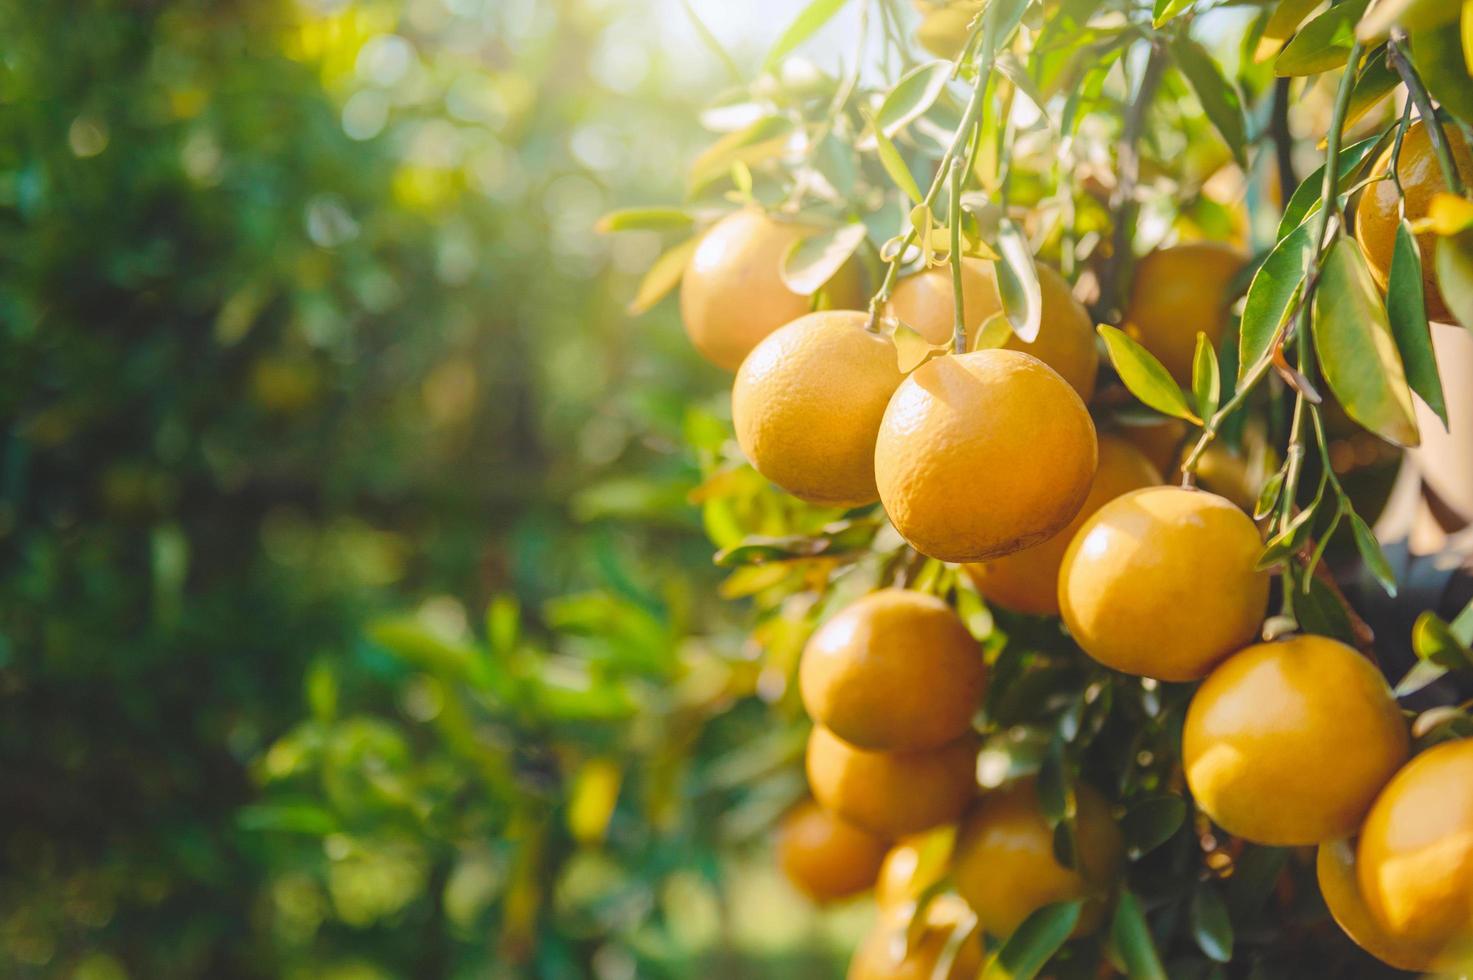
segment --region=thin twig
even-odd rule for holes
[[[1416,104],[1419,115],[1426,128],[1449,190],[1460,196],[1464,193],[1464,185],[1453,156],[1447,137],[1432,105],[1430,95],[1404,50],[1407,39],[1406,31],[1398,27],[1393,29],[1388,44],[1388,57],[1391,64],[1407,87],[1411,100]]]
[[[1121,312],[1123,284],[1130,274],[1137,207],[1136,197],[1140,168],[1139,142],[1143,134],[1149,109],[1165,67],[1166,53],[1160,44],[1153,41],[1133,99],[1125,115],[1117,152],[1117,181],[1111,203],[1114,217],[1111,253],[1107,258],[1102,271],[1097,311],[1100,319],[1117,322]]]

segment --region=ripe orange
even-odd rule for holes
[[[1059,604],[1066,625],[1085,653],[1112,669],[1173,682],[1201,678],[1219,661],[1255,638],[1266,611],[1269,578],[1253,568],[1262,548],[1258,531],[1248,516],[1226,499],[1204,491],[1165,486],[1134,491],[1107,503],[1083,524],[1070,542],[1059,575]]]
[[[1396,182],[1386,180],[1370,183],[1361,194],[1355,210],[1355,234],[1375,280],[1384,291],[1387,286],[1397,227],[1401,216]],[[1425,123],[1418,121],[1411,126],[1403,140],[1396,173],[1405,193],[1405,217],[1415,223],[1426,217],[1433,197],[1447,188]],[[1429,231],[1416,235],[1421,257],[1426,312],[1429,320],[1449,321],[1450,313],[1438,285],[1435,262],[1436,233]],[[1464,181],[1473,181],[1473,154],[1457,126],[1445,126],[1455,165]],[[1388,147],[1376,162],[1371,174],[1385,174],[1390,168],[1392,147]]]
[[[1229,287],[1243,265],[1244,257],[1230,245],[1203,241],[1159,249],[1142,258],[1137,265],[1124,318],[1124,331],[1154,354],[1180,383],[1189,384],[1198,331],[1206,334],[1209,342],[1216,348],[1229,317]]]
[[[922,554],[945,561],[964,562],[992,559],[1041,542],[1061,530],[1081,508],[1095,471],[1097,450],[1093,422],[1078,395],[1058,374],[1032,355],[1006,350],[987,350],[932,359],[918,368],[898,387],[885,412],[876,445],[875,468],[881,500],[896,529]]]
[[[979,0],[961,0],[953,2],[915,3],[916,8],[921,14],[921,21],[916,30],[916,39],[923,48],[939,57],[950,60],[961,53],[970,35],[969,23],[983,5]]]
[[[1093,393],[1098,369],[1098,355],[1093,324],[1083,305],[1074,297],[1066,280],[1052,268],[1039,262],[1037,269],[1042,295],[1042,319],[1038,335],[1033,343],[1024,343],[1009,331],[1004,348],[1033,354],[1064,377],[1087,403]],[[906,323],[935,345],[949,344],[952,340],[955,305],[950,266],[940,266],[902,280],[895,288],[888,311]],[[975,345],[979,328],[1003,309],[993,262],[968,257],[963,259],[963,303],[969,350]]]
[[[776,851],[778,864],[791,883],[814,901],[824,903],[847,898],[869,889],[875,882],[886,853],[886,840],[849,824],[810,801],[805,801],[784,817],[777,832]]]
[[[803,702],[810,717],[853,746],[870,750],[899,751],[939,747],[968,732],[986,689],[986,670],[981,648],[952,609],[938,598],[913,591],[889,589],[869,594],[842,610],[815,633],[804,650],[800,668],[800,685]]]
[[[1226,831],[1247,840],[1275,846],[1309,845],[1352,835],[1377,794],[1408,756],[1408,729],[1381,673],[1352,647],[1322,636],[1300,635],[1287,640],[1251,646],[1227,659],[1208,676],[1191,700],[1183,732],[1183,762],[1186,778],[1200,808]]]
[[[867,314],[851,311],[825,311],[802,316],[765,337],[748,355],[737,372],[732,395],[732,413],[737,439],[748,459],[766,478],[799,498],[821,505],[851,507],[874,502],[878,497],[874,473],[874,451],[877,434],[887,403],[902,379],[893,342],[886,336],[866,330]]]
[[[1357,856],[1357,873],[1361,892],[1376,923],[1397,941],[1428,952],[1441,970],[1473,965],[1473,738],[1439,744],[1419,754],[1391,779],[1373,805],[1361,831]]]
[[[1356,848],[1349,839],[1323,842],[1318,848],[1316,863],[1317,877],[1322,895],[1333,918],[1350,939],[1373,956],[1398,969],[1422,973],[1435,969],[1435,958],[1422,948],[1389,935],[1373,918],[1361,894],[1356,871]]]
[[[882,836],[897,837],[922,831],[955,820],[975,792],[976,741],[970,734],[939,748],[899,753],[873,752],[851,746],[820,725],[814,725],[807,746],[807,773],[811,791],[819,803],[848,821]]]
[[[925,833],[908,837],[896,843],[886,855],[875,883],[875,899],[882,912],[898,908],[908,902],[914,902],[928,889],[947,874],[955,841],[955,826],[943,826]]]
[[[940,895],[926,906],[915,940],[907,945],[906,922],[893,915],[883,915],[857,949],[851,961],[847,976],[848,980],[936,980],[935,974],[939,961],[954,940],[959,941],[950,969],[945,973],[945,980],[973,980],[978,976],[983,960],[981,945],[966,904],[954,895]],[[957,940],[958,930],[968,930]]]
[[[1059,864],[1053,849],[1054,834],[1041,810],[1035,780],[1026,777],[984,794],[967,813],[958,831],[952,868],[958,891],[977,914],[983,930],[996,938],[1006,938],[1035,910],[1050,903],[1087,898],[1074,934],[1083,935],[1095,930],[1102,921],[1123,863],[1123,842],[1106,801],[1087,784],[1077,786],[1076,836],[1080,867],[1074,870]]]
[[[1138,449],[1116,436],[1102,436],[1099,440],[1098,465],[1090,490],[1081,509],[1065,528],[1043,543],[988,562],[964,566],[979,591],[988,601],[1015,611],[1036,615],[1056,615],[1059,611],[1059,573],[1065,553],[1074,535],[1089,517],[1105,504],[1127,492],[1161,483],[1160,475]]]
[[[812,298],[789,290],[780,273],[784,259],[793,244],[817,231],[813,226],[775,219],[750,207],[724,217],[705,233],[685,268],[679,301],[686,331],[701,354],[717,366],[733,372],[761,338],[811,310]],[[859,265],[850,261],[824,287],[831,308],[858,308],[866,304]]]

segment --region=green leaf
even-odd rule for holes
[[[1473,601],[1470,601],[1457,616],[1450,625],[1453,636],[1461,643],[1467,646],[1473,646]]]
[[[1248,844],[1235,862],[1235,872],[1228,882],[1228,902],[1232,916],[1241,920],[1255,916],[1272,893],[1275,884],[1278,880],[1289,856],[1289,849]]]
[[[1026,918],[987,964],[982,974],[982,980],[1030,980],[1037,975],[1068,939],[1077,924],[1083,902],[1077,900],[1043,906]]]
[[[1377,540],[1371,530],[1360,516],[1352,511],[1348,514],[1356,547],[1367,568],[1374,576],[1389,596],[1395,597],[1398,592],[1394,574]]]
[[[1215,58],[1200,44],[1183,34],[1170,43],[1170,47],[1177,68],[1189,82],[1209,120],[1224,139],[1239,164],[1246,165],[1246,126],[1241,97],[1236,89],[1222,73]]]
[[[1431,611],[1423,611],[1415,622],[1412,633],[1413,648],[1419,659],[1449,670],[1464,670],[1473,669],[1473,651],[1455,635],[1449,625]]]
[[[699,154],[691,164],[689,183],[693,193],[716,181],[730,177],[733,164],[739,162],[748,165],[779,156],[786,146],[793,123],[785,117],[774,115],[757,120],[743,129],[725,134]]]
[[[998,250],[1002,260],[996,264],[998,288],[1004,311],[1015,335],[1024,343],[1033,343],[1037,338],[1042,316],[1042,296],[1036,268],[1025,236],[1009,218],[1000,219],[997,236]]]
[[[595,230],[600,234],[629,230],[663,230],[686,229],[692,225],[693,219],[689,213],[679,208],[662,207],[618,209],[602,216],[595,225]]]
[[[1447,668],[1425,660],[1419,660],[1393,688],[1393,695],[1399,699],[1418,692],[1445,676],[1449,672]]]
[[[893,143],[874,123],[871,118],[871,126],[875,140],[877,153],[883,167],[897,187],[915,203],[920,205],[924,197],[915,179],[898,150]]]
[[[1225,902],[1214,883],[1199,883],[1195,890],[1190,912],[1191,928],[1199,948],[1211,959],[1220,963],[1231,962],[1234,939],[1234,933]]]
[[[1317,509],[1318,499],[1300,511],[1287,525],[1267,541],[1255,565],[1256,570],[1265,570],[1283,561],[1300,550],[1307,541]]]
[[[1448,418],[1444,395],[1425,311],[1424,285],[1421,261],[1416,240],[1408,222],[1404,218],[1398,226],[1390,269],[1386,298],[1388,319],[1406,370],[1409,385],[1448,427]]]
[[[1355,83],[1347,110],[1344,124],[1347,129],[1355,124],[1401,84],[1400,77],[1388,62],[1383,47],[1367,57],[1361,72]]]
[[[235,818],[238,827],[248,832],[278,832],[295,833],[324,838],[338,829],[337,819],[328,809],[309,803],[247,804],[236,811]]]
[[[845,6],[848,0],[812,0],[789,25],[770,50],[764,62],[764,70],[771,70],[787,55],[819,30]]]
[[[1271,344],[1294,305],[1313,257],[1314,245],[1312,231],[1307,225],[1300,225],[1274,247],[1256,272],[1247,292],[1239,333],[1239,382],[1245,377],[1259,361],[1270,355]]]
[[[1473,231],[1465,231],[1457,235],[1438,239],[1436,259],[1437,277],[1441,294],[1453,317],[1464,327],[1473,330]]]
[[[1193,413],[1181,388],[1161,363],[1147,350],[1119,329],[1108,325],[1101,325],[1097,328],[1106,345],[1106,350],[1115,369],[1122,381],[1135,397],[1148,406],[1164,414],[1201,424],[1201,420]]]
[[[1127,977],[1131,980],[1167,980],[1167,975],[1160,960],[1149,926],[1136,896],[1128,890],[1122,890],[1117,900],[1115,912],[1110,929],[1110,939],[1125,967]]]
[[[1204,332],[1198,332],[1193,361],[1193,394],[1197,405],[1198,413],[1204,419],[1208,418],[1216,412],[1221,396],[1221,376],[1215,350]]]
[[[1286,468],[1281,468],[1267,479],[1260,491],[1255,504],[1253,515],[1255,520],[1260,520],[1269,515],[1278,504],[1286,477]]]
[[[1351,49],[1355,42],[1355,26],[1367,8],[1369,0],[1347,0],[1328,9],[1303,26],[1278,55],[1274,65],[1275,74],[1282,76],[1297,76],[1317,74],[1333,70],[1346,64]]]
[[[660,256],[644,276],[628,309],[629,315],[639,315],[651,309],[680,282],[687,264],[699,243],[700,237],[695,236],[673,247]]]
[[[1323,164],[1300,183],[1286,205],[1277,233],[1278,239],[1283,239],[1302,224],[1307,216],[1318,207],[1322,192],[1324,169]],[[1372,152],[1382,141],[1382,136],[1375,136],[1354,143],[1342,149],[1339,155],[1337,168],[1341,186],[1345,180]]]
[[[1361,426],[1400,446],[1417,446],[1419,438],[1409,387],[1382,300],[1357,244],[1343,236],[1331,247],[1325,259],[1313,305],[1312,328],[1316,348],[1327,382],[1348,415]]]
[[[1063,739],[1056,736],[1051,739],[1048,750],[1042,762],[1037,779],[1037,788],[1040,807],[1049,825],[1053,827],[1068,819],[1072,819],[1075,813],[1076,801],[1073,788],[1065,763]]]
[[[1158,29],[1177,15],[1191,6],[1194,0],[1155,0],[1153,11],[1153,26]]]
[[[1358,25],[1357,32],[1362,41],[1367,42],[1384,39],[1393,25],[1399,25],[1410,31],[1415,31],[1440,26],[1457,20],[1459,9],[1456,0],[1383,0],[1370,10]]]
[[[806,296],[814,294],[834,277],[837,272],[849,261],[866,238],[867,230],[864,224],[857,222],[799,240],[792,245],[785,256],[781,272],[784,283],[795,293]]]
[[[1351,622],[1343,599],[1318,576],[1308,576],[1309,589],[1295,602],[1295,614],[1304,630],[1309,633],[1333,637],[1349,645],[1355,645],[1358,641],[1355,628]]]
[[[1183,825],[1187,811],[1185,801],[1179,796],[1169,794],[1144,799],[1134,805],[1126,812],[1121,821],[1121,828],[1126,844],[1128,853],[1132,860],[1137,859],[1169,840]]]
[[[912,121],[924,114],[935,102],[945,88],[953,67],[952,61],[936,60],[919,65],[904,74],[887,95],[874,115],[874,126],[891,138]],[[868,148],[871,141],[868,136],[861,144],[861,148]]]
[[[1441,27],[1411,33],[1410,45],[1413,64],[1430,94],[1440,103],[1441,107],[1465,123],[1473,124],[1473,83],[1464,54],[1462,37],[1457,23],[1453,22]]]

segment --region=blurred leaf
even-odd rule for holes
[[[1412,32],[1410,36],[1411,60],[1428,91],[1438,102],[1442,108],[1466,124],[1473,124],[1473,80],[1470,76],[1469,66],[1464,57],[1462,36],[1456,19],[1451,18],[1444,26]],[[1456,3],[1446,3],[1449,14]]]
[[[1447,427],[1448,415],[1425,310],[1423,274],[1417,243],[1407,221],[1403,219],[1398,226],[1390,269],[1386,300],[1388,319],[1407,373],[1410,386]]]
[[[1191,6],[1194,0],[1154,0],[1153,15],[1153,26],[1159,28],[1177,15]]]
[[[908,124],[922,115],[933,105],[944,90],[953,67],[950,61],[937,60],[921,64],[907,71],[889,92],[875,113],[872,125],[891,139]],[[867,148],[873,140],[868,136],[860,144],[861,148]]]
[[[1275,55],[1299,27],[1306,17],[1318,6],[1321,0],[1279,0],[1266,24],[1255,53],[1255,61],[1262,62]]]
[[[1193,363],[1193,395],[1196,402],[1198,414],[1204,419],[1212,416],[1217,410],[1221,396],[1221,378],[1215,350],[1204,333],[1198,331]]]
[[[329,660],[320,657],[312,662],[308,670],[305,685],[308,705],[315,719],[321,722],[331,722],[337,714],[339,692],[338,677],[334,666]]]
[[[1437,279],[1443,299],[1458,322],[1473,331],[1473,231],[1466,231],[1455,236],[1438,238],[1436,261]]]
[[[1143,347],[1117,328],[1101,324],[1097,329],[1105,341],[1107,352],[1118,375],[1132,394],[1144,404],[1164,414],[1200,424],[1201,420],[1193,413],[1180,387],[1161,363]]]
[[[1360,642],[1342,597],[1333,590],[1317,575],[1311,575],[1308,580],[1308,590],[1296,600],[1295,613],[1302,628],[1309,633],[1332,637],[1352,646]]]
[[[1306,225],[1299,225],[1276,245],[1259,268],[1248,289],[1241,321],[1239,340],[1239,383],[1262,360],[1271,355],[1271,345],[1292,309],[1313,258],[1314,244],[1311,229]]]
[[[569,799],[567,815],[568,828],[574,839],[585,846],[601,842],[604,838],[618,799],[622,777],[620,766],[614,759],[596,758],[587,761],[579,769],[574,779]]]
[[[1257,915],[1271,895],[1289,857],[1289,849],[1247,844],[1234,862],[1234,874],[1227,884],[1228,891],[1227,900],[1232,916],[1242,921]]]
[[[1299,552],[1308,540],[1317,511],[1318,499],[1297,513],[1292,520],[1267,541],[1255,565],[1256,570],[1266,570],[1288,559]]]
[[[649,311],[679,284],[687,263],[701,241],[698,235],[668,249],[658,258],[642,280],[627,310],[630,315],[637,316]]]
[[[1319,286],[1314,295],[1312,325],[1315,344],[1327,382],[1348,415],[1360,425],[1398,445],[1416,446],[1419,438],[1410,392],[1384,305],[1357,244],[1342,237],[1330,249],[1323,264]]]
[[[510,594],[500,594],[492,597],[486,612],[486,632],[489,651],[494,658],[504,658],[514,652],[518,644],[520,632],[520,605],[517,598]]]
[[[1166,842],[1183,826],[1187,811],[1186,802],[1178,795],[1162,795],[1146,798],[1132,805],[1121,820],[1121,828],[1131,860],[1138,859]]]
[[[1374,576],[1389,596],[1394,598],[1398,592],[1394,575],[1372,531],[1358,515],[1352,511],[1348,514],[1356,547],[1367,568]]]
[[[1281,76],[1313,75],[1333,70],[1346,64],[1351,49],[1355,42],[1355,27],[1369,4],[1369,0],[1345,0],[1340,4],[1330,7],[1303,26],[1281,51],[1274,64],[1275,74]]]
[[[1450,670],[1473,670],[1473,651],[1452,632],[1451,628],[1432,611],[1423,611],[1415,622],[1412,633],[1413,648],[1420,659]]]
[[[1473,230],[1473,200],[1439,190],[1434,196],[1428,209],[1427,224],[1435,234],[1445,237],[1455,236],[1465,231]]]
[[[848,0],[812,0],[789,25],[770,50],[764,62],[764,70],[772,70],[785,56],[798,47],[821,28],[847,4]]]
[[[1246,126],[1241,97],[1236,89],[1222,72],[1216,61],[1208,51],[1188,36],[1182,35],[1169,42],[1176,66],[1188,80],[1209,120],[1227,144],[1234,157],[1241,166],[1246,166]]]
[[[873,118],[869,120],[875,136],[877,153],[883,167],[897,187],[918,206],[925,198],[918,186],[914,177],[896,147],[875,124]]]
[[[1004,310],[1016,336],[1024,343],[1033,343],[1037,338],[1042,316],[1042,298],[1037,271],[1026,237],[1008,218],[1001,218],[997,234],[998,250],[1003,259],[996,264],[998,289]]]
[[[693,191],[703,188],[714,181],[727,178],[735,162],[750,164],[779,155],[786,145],[792,126],[791,121],[780,115],[769,115],[738,131],[724,135],[696,157],[691,166],[689,182]]]
[[[814,294],[828,282],[853,256],[866,239],[867,229],[863,223],[857,222],[799,240],[788,250],[784,258],[781,275],[789,289],[798,294],[806,296]]]
[[[1074,817],[1076,804],[1073,786],[1066,765],[1063,740],[1056,735],[1051,741],[1038,775],[1037,788],[1040,807],[1046,820],[1051,827]]]
[[[601,234],[628,230],[673,230],[690,228],[693,222],[692,216],[682,209],[665,207],[617,209],[602,216],[595,225],[595,230]]]
[[[1398,699],[1412,695],[1441,679],[1449,672],[1448,668],[1426,660],[1419,660],[1394,687],[1393,694]]]
[[[1132,980],[1167,980],[1167,976],[1159,958],[1149,926],[1136,896],[1123,888],[1117,899],[1115,911],[1110,930],[1110,940],[1126,968],[1126,975]]]
[[[280,803],[245,805],[235,812],[236,825],[246,832],[282,832],[303,834],[316,837],[324,837],[338,830],[338,822],[330,811],[314,803]]]
[[[1227,908],[1216,886],[1210,882],[1202,882],[1194,890],[1190,913],[1192,933],[1200,949],[1211,959],[1220,963],[1231,962],[1234,940],[1234,934]]]
[[[1362,19],[1357,27],[1357,34],[1364,43],[1384,39],[1392,26],[1399,25],[1409,30],[1418,30],[1435,27],[1456,21],[1459,8],[1456,0],[1380,0]]]
[[[982,980],[1030,980],[1037,975],[1064,944],[1077,924],[1083,903],[1077,900],[1046,905],[1029,915],[988,962],[982,974]]]
[[[1281,468],[1269,477],[1261,488],[1254,507],[1253,516],[1255,520],[1260,520],[1268,516],[1276,507],[1280,499],[1286,475],[1286,470]]]

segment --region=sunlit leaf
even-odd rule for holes
[[[851,259],[866,237],[867,229],[862,223],[857,222],[801,239],[791,246],[784,259],[781,275],[788,288],[799,295],[812,295],[826,283]]]
[[[1391,93],[1401,84],[1400,77],[1388,62],[1383,49],[1379,49],[1367,58],[1360,74],[1356,80],[1346,114],[1344,124],[1347,129],[1354,125]]]
[[[948,347],[933,344],[908,324],[898,321],[889,321],[890,334],[895,344],[897,355],[897,365],[902,374],[908,374],[932,357],[948,352]]]
[[[1153,8],[1153,26],[1159,28],[1177,15],[1191,6],[1194,0],[1155,0]]]
[[[1444,26],[1413,32],[1410,39],[1412,61],[1429,93],[1439,102],[1442,108],[1465,123],[1473,124],[1473,82],[1464,55],[1462,35],[1458,23],[1450,22]]]
[[[897,187],[915,203],[920,205],[924,197],[912,173],[898,150],[893,143],[871,120],[871,128],[876,144],[877,153],[883,167]]]
[[[764,69],[769,70],[776,66],[784,57],[799,46],[820,29],[844,7],[849,0],[812,0],[789,25],[770,50],[764,62]]]
[[[1263,358],[1270,356],[1272,343],[1294,304],[1306,276],[1314,251],[1312,230],[1302,224],[1276,245],[1256,272],[1247,292],[1239,335],[1239,378],[1240,382]]]
[[[644,276],[628,309],[629,315],[640,315],[651,309],[679,284],[689,259],[699,244],[700,236],[695,236],[669,249],[659,257]]]
[[[1033,343],[1037,338],[1042,316],[1042,297],[1036,267],[1025,236],[1009,218],[1003,218],[999,223],[997,239],[1001,261],[996,264],[998,288],[1004,310],[1015,334],[1025,343]]]
[[[1194,891],[1190,912],[1190,918],[1193,935],[1200,949],[1211,959],[1221,963],[1231,962],[1232,957],[1234,933],[1226,905],[1216,885],[1209,882],[1199,883]]]
[[[1279,0],[1262,33],[1254,57],[1255,62],[1263,62],[1274,56],[1294,33],[1302,22],[1319,4],[1322,0]]]
[[[1357,26],[1357,35],[1364,43],[1384,39],[1392,27],[1398,25],[1410,31],[1420,30],[1437,27],[1457,20],[1459,7],[1456,0],[1382,0],[1368,11]]]
[[[1026,918],[987,964],[982,974],[982,980],[1030,980],[1038,974],[1067,940],[1077,923],[1084,902],[1078,900],[1042,906]]]
[[[1202,45],[1183,34],[1171,42],[1170,46],[1176,66],[1189,82],[1210,122],[1223,138],[1240,165],[1246,165],[1246,125],[1241,98],[1237,90],[1222,72],[1213,56]]]
[[[574,778],[568,803],[567,825],[575,841],[587,845],[603,841],[616,805],[622,780],[622,772],[617,762],[611,759],[595,758],[582,764]]]
[[[792,126],[791,120],[772,114],[736,132],[725,134],[695,158],[691,165],[689,182],[692,190],[700,190],[713,182],[730,177],[732,164],[739,161],[748,165],[779,156],[785,149]]]
[[[1123,890],[1117,898],[1115,911],[1110,930],[1110,939],[1125,967],[1127,976],[1133,980],[1167,980],[1167,975],[1161,962],[1147,921],[1136,896],[1128,890]]]
[[[1420,442],[1410,393],[1383,302],[1357,245],[1348,238],[1339,238],[1327,253],[1314,299],[1312,323],[1315,346],[1327,382],[1348,415],[1365,428],[1398,445],[1415,446]]]
[[[665,207],[617,209],[602,216],[595,225],[597,233],[608,233],[629,230],[669,230],[689,228],[693,221],[692,215],[682,209]]]
[[[1097,329],[1104,340],[1111,362],[1122,381],[1135,397],[1148,406],[1164,414],[1200,424],[1201,420],[1193,413],[1181,388],[1157,358],[1119,329],[1108,325],[1100,325]]]
[[[1221,396],[1221,379],[1218,362],[1215,350],[1204,332],[1198,332],[1193,361],[1193,395],[1196,402],[1198,413],[1204,419],[1208,418],[1216,412]]]
[[[1439,191],[1434,196],[1428,207],[1426,226],[1436,234],[1444,237],[1453,236],[1473,229],[1473,201],[1466,198],[1443,191]]]
[[[1279,76],[1311,75],[1333,70],[1346,64],[1351,49],[1355,42],[1355,26],[1367,8],[1369,0],[1347,0],[1321,13],[1302,27],[1283,49],[1275,60],[1274,71]]]
[[[1441,295],[1456,320],[1466,328],[1473,330],[1473,231],[1466,231],[1458,235],[1438,238],[1436,261],[1437,276]]]
[[[945,88],[953,67],[950,61],[936,60],[919,65],[907,72],[889,92],[874,115],[873,125],[886,135],[892,138],[909,123],[924,114],[935,102]],[[873,139],[867,134],[860,147],[867,148]]]
[[[1450,670],[1460,670],[1473,669],[1473,651],[1454,634],[1451,628],[1432,611],[1423,611],[1415,622],[1412,633],[1413,648],[1420,659]]]
[[[1421,262],[1416,240],[1407,221],[1403,219],[1397,229],[1386,297],[1388,318],[1412,388],[1447,426],[1448,419],[1443,390],[1425,312],[1424,286]]]
[[[1273,512],[1279,502],[1286,477],[1286,470],[1281,468],[1269,477],[1261,488],[1255,504],[1253,515],[1255,520],[1260,520]]]
[[[1319,203],[1322,192],[1324,169],[1323,164],[1300,183],[1286,205],[1277,232],[1277,238],[1283,239],[1303,223],[1305,219]],[[1337,169],[1342,187],[1347,177],[1371,154],[1382,141],[1381,135],[1361,140],[1342,148],[1339,155]]]

